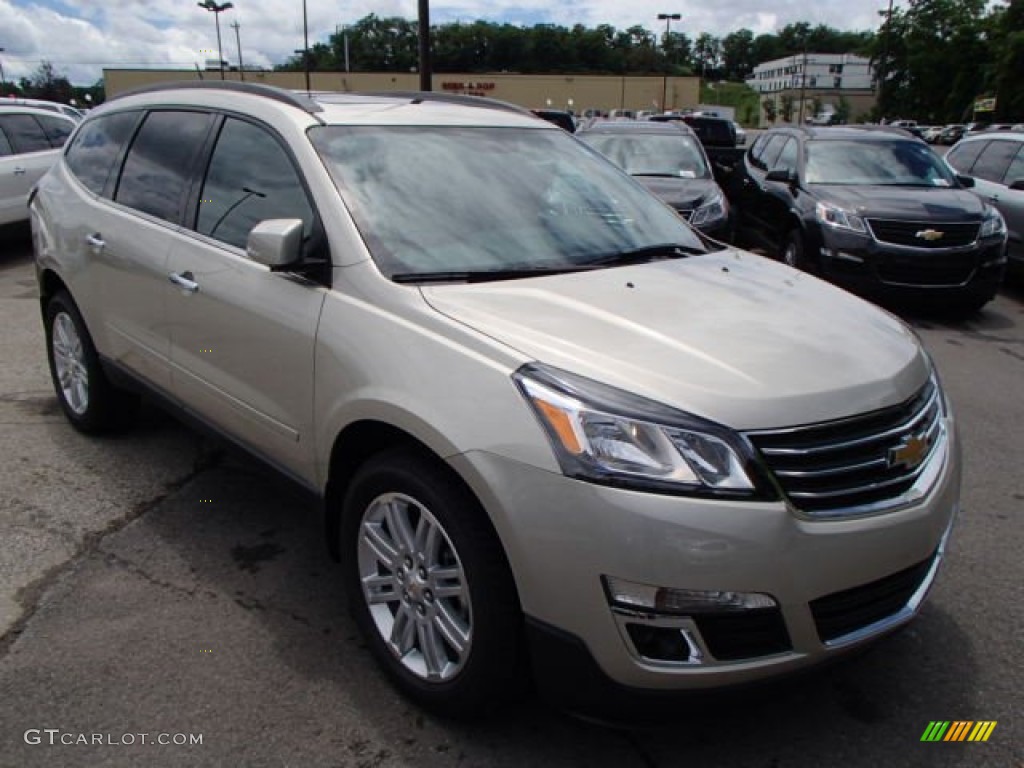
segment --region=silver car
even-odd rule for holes
[[[995,206],[1001,213],[1006,222],[1008,233],[1008,248],[1007,255],[1011,266],[1019,270],[1024,268],[1024,132],[1019,131],[973,133],[961,139],[945,156],[945,160],[956,173],[974,177],[975,183],[973,190],[979,197]]]
[[[28,202],[30,190],[59,157],[60,149],[75,127],[75,122],[68,118],[46,111],[27,106],[11,106],[0,103],[0,226],[29,219]]]
[[[31,201],[37,270],[50,366],[59,403],[73,426],[90,433],[124,422],[137,391],[147,393],[207,423],[319,495],[355,621],[384,670],[405,694],[438,712],[476,713],[508,699],[523,687],[528,662],[543,689],[567,707],[593,708],[601,696],[711,688],[787,674],[862,646],[913,618],[934,580],[959,503],[960,457],[957,426],[932,363],[908,326],[859,299],[793,269],[735,249],[703,243],[668,206],[567,133],[508,104],[442,95],[300,95],[256,85],[218,82],[157,87],[112,100],[87,116]]]

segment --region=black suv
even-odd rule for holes
[[[724,194],[716,182],[706,152],[694,132],[683,123],[665,123],[642,121],[599,121],[578,132],[577,136],[632,176],[673,208],[695,228],[712,238],[727,242],[732,241],[732,223],[729,207]]]
[[[736,168],[728,193],[737,209],[737,240],[764,249],[794,266],[823,276],[850,289],[882,298],[923,298],[942,301],[942,306],[970,310],[979,308],[994,297],[1005,272],[1007,233],[1005,222],[997,210],[968,191],[974,179],[955,175],[927,145],[899,130],[867,127],[787,127],[770,130],[758,137]]]

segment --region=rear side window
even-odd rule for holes
[[[0,156],[7,156],[13,154],[13,149],[4,132],[0,130]]]
[[[107,180],[124,145],[130,137],[139,118],[139,112],[123,112],[97,118],[87,123],[77,135],[67,152],[66,161],[70,170],[88,189],[97,194],[103,194]]]
[[[53,148],[59,148],[63,146],[76,125],[68,120],[56,117],[52,117],[43,115],[35,116],[35,118],[42,126]]]
[[[278,141],[264,129],[240,120],[227,118],[212,155],[201,195],[196,231],[240,248],[245,248],[249,233],[259,222],[267,219],[290,218],[303,219],[305,236],[312,234],[313,211],[294,165]]]
[[[1024,180],[1024,143],[1020,143],[1018,152],[1012,160],[1002,182],[1008,186],[1014,182],[1020,180]]]
[[[0,125],[16,152],[20,154],[53,149],[42,127],[33,116],[25,114],[10,114],[0,116]]]
[[[171,222],[178,222],[181,214],[185,189],[197,157],[208,132],[212,116],[206,113],[194,112],[158,111],[148,114],[127,154],[114,199],[122,204]]]
[[[988,144],[975,163],[972,171],[973,175],[988,181],[1000,182],[1007,171],[1011,160],[1020,146],[1015,142],[994,140]]]
[[[949,151],[946,158],[950,165],[962,174],[970,174],[972,167],[984,148],[987,146],[987,142],[979,141],[959,143]]]

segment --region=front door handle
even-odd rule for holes
[[[1000,199],[999,195],[998,194],[994,194],[989,196],[988,200],[993,203],[998,203]]]
[[[26,169],[22,167],[15,167],[13,171],[14,175],[23,175],[26,173]]]
[[[97,252],[101,250],[105,247],[105,242],[99,233],[87,235],[85,239],[87,243],[93,250]]]
[[[170,273],[169,278],[170,282],[182,289],[183,293],[192,294],[199,291],[199,284],[194,280],[194,276],[189,270],[182,273]]]

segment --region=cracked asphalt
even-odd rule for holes
[[[0,478],[0,767],[41,766],[549,766],[818,768],[832,766],[990,766],[1024,768],[1021,643],[1024,630],[1021,514],[1024,509],[1024,388],[1024,289],[1006,294],[972,321],[913,320],[935,358],[964,428],[967,460],[963,514],[954,535],[948,562],[921,617],[908,628],[857,657],[764,691],[705,704],[699,698],[659,728],[623,730],[589,724],[550,710],[536,699],[500,719],[466,726],[428,717],[394,693],[376,669],[346,613],[337,567],[325,554],[311,498],[258,464],[213,446],[157,410],[144,409],[137,427],[119,438],[86,439],[66,425],[50,389],[27,237],[19,230],[0,232],[0,439],[6,462]],[[990,742],[982,744],[921,744],[920,737],[930,720],[997,720]],[[202,737],[202,744],[154,744],[160,735]],[[110,744],[61,743],[95,736]]]

